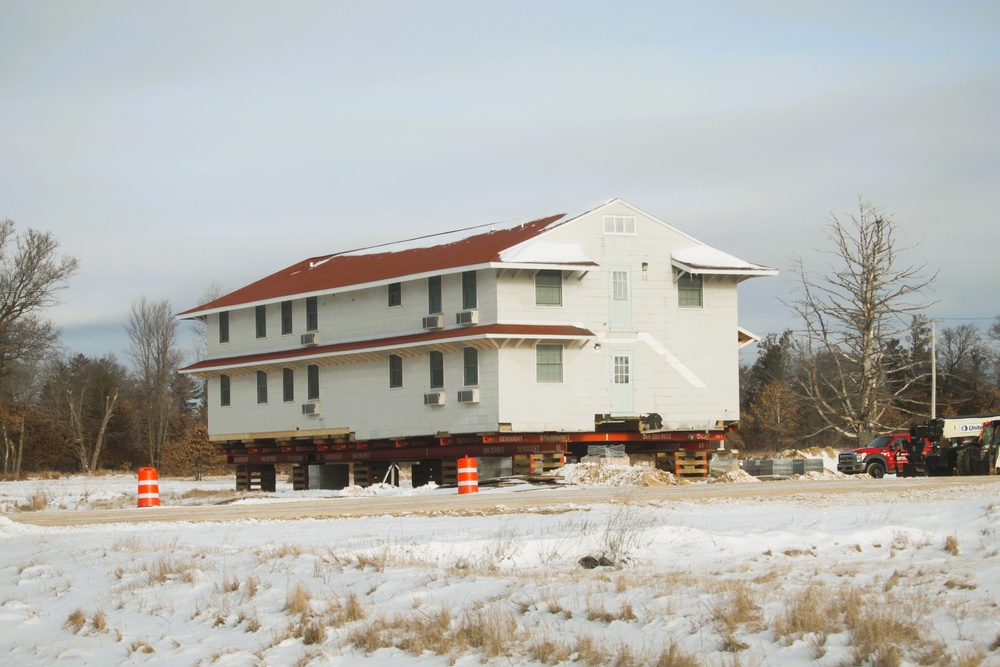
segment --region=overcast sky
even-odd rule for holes
[[[617,196],[731,255],[783,270],[779,277],[754,279],[741,284],[741,325],[762,335],[795,325],[782,301],[795,285],[788,268],[797,252],[821,272],[828,262],[810,249],[826,247],[823,225],[832,214],[851,213],[862,196],[892,212],[908,262],[939,271],[928,316],[946,318],[944,326],[1000,314],[1000,230],[1000,2],[745,1],[690,2],[488,1],[97,1],[1,0],[0,5],[0,214],[24,228],[50,231],[82,265],[52,315],[73,352],[123,355],[128,343],[123,328],[132,300],[168,298],[177,312],[194,306],[213,282],[231,290],[306,257],[457,227],[564,212]]]

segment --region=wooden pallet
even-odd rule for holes
[[[236,476],[236,487],[238,491],[251,491],[256,490],[270,492],[276,492],[276,470],[274,465],[241,465],[237,467]]]
[[[558,469],[564,466],[565,462],[565,452],[555,452],[553,453],[543,453],[516,455],[512,456],[513,462],[512,471],[514,475],[524,475],[542,473]]]
[[[708,476],[709,469],[707,452],[668,452],[663,454],[667,457],[672,457],[672,461],[668,460],[668,465],[672,465],[672,469],[666,468],[678,478],[704,478]]]
[[[442,485],[457,485],[457,460],[452,459],[441,460],[441,473],[440,473]]]

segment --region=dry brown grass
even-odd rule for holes
[[[133,642],[128,649],[128,655],[131,655],[135,653],[139,653],[150,654],[155,652],[155,648],[144,640],[138,640]]]
[[[94,615],[91,622],[95,630],[99,632],[104,632],[108,630],[106,613],[102,610],[98,610]]]
[[[744,628],[750,632],[757,632],[763,628],[763,613],[755,598],[755,593],[746,583],[733,581],[722,581],[715,585],[715,600],[708,605],[706,622],[721,638],[720,650],[734,653],[747,649],[748,645],[737,638],[737,633]]]
[[[569,661],[573,653],[571,645],[560,639],[547,636],[535,637],[527,646],[527,653],[528,657],[537,662],[547,665],[555,665]]]
[[[82,630],[86,623],[86,615],[81,609],[77,609],[68,616],[64,626],[75,634],[79,633]]]
[[[686,652],[681,649],[675,644],[672,643],[663,648],[652,664],[656,667],[700,667],[702,664],[701,660],[695,655]]]
[[[348,597],[342,607],[341,607],[337,616],[337,620],[339,624],[344,624],[358,621],[364,619],[366,614],[360,600],[356,594],[352,593]]]
[[[575,648],[577,656],[577,661],[588,667],[598,667],[607,664],[608,654],[602,643],[590,635],[583,635],[577,637]]]
[[[298,582],[294,588],[288,590],[286,594],[286,601],[284,610],[293,616],[305,617],[311,610],[312,594],[303,582]]]
[[[957,535],[950,535],[946,537],[944,550],[953,556],[958,556],[960,553],[960,547]]]
[[[798,639],[806,639],[810,644],[815,660],[823,656],[826,636],[843,631],[844,624],[837,601],[842,594],[824,590],[820,587],[814,586],[795,593],[786,601],[784,609],[775,617],[773,629],[776,639],[789,643]]]

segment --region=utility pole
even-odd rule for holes
[[[936,320],[930,320],[931,328],[931,396],[930,419],[933,420],[936,418],[936,341],[935,324]]]

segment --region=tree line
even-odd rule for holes
[[[793,264],[799,286],[796,296],[787,303],[801,327],[767,335],[759,344],[756,361],[741,368],[741,421],[735,444],[749,451],[771,451],[814,446],[858,447],[879,433],[905,430],[932,417],[996,414],[1000,409],[1000,315],[987,331],[969,323],[939,329],[926,313],[933,304],[922,297],[935,278],[925,267],[904,263],[905,250],[896,243],[897,224],[883,209],[861,199],[857,212],[841,219],[834,215],[827,224],[829,268],[821,273],[808,270],[801,258]]]
[[[59,331],[45,315],[79,268],[76,258],[59,254],[59,244],[51,234],[30,229],[20,234],[11,220],[0,221],[0,448],[3,476],[17,477],[28,471],[93,471],[103,468],[130,470],[149,464],[169,474],[196,474],[222,468],[209,443],[201,382],[178,372],[183,359],[178,342],[178,325],[168,301],[149,301],[144,297],[132,303],[129,319],[125,326],[131,344],[125,354],[132,365],[128,368],[113,355],[94,357],[66,352],[59,344]]]

